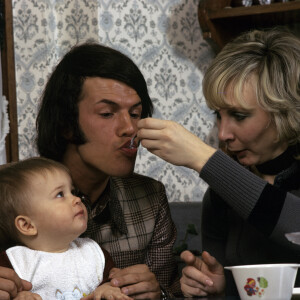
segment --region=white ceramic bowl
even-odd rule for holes
[[[231,270],[241,299],[244,300],[264,300],[268,299],[277,300],[290,300],[293,292],[293,289],[299,264],[263,264],[261,265],[246,265],[229,267],[225,267],[225,269]]]

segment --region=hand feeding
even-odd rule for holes
[[[133,149],[134,147],[134,139],[138,136],[134,135],[136,136],[132,137],[130,142],[129,149]]]

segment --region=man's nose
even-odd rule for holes
[[[120,136],[131,136],[135,134],[136,130],[136,124],[129,114],[122,114],[119,119],[118,130],[117,134]]]

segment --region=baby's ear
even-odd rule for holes
[[[37,229],[34,223],[29,216],[24,216],[20,215],[15,218],[15,225],[19,232],[24,235],[29,236],[33,236],[37,234]]]

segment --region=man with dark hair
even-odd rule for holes
[[[83,87],[86,79],[97,78],[102,78],[111,79],[116,82],[120,82],[132,88],[133,92],[140,98],[139,103],[141,110],[141,114],[137,117],[144,118],[152,115],[153,109],[153,105],[148,93],[146,83],[142,74],[136,65],[126,56],[114,49],[97,44],[83,44],[72,49],[66,54],[58,65],[49,79],[43,94],[41,105],[37,119],[37,126],[38,136],[37,141],[38,149],[41,155],[52,159],[61,161],[65,153],[67,146],[70,142],[78,145],[86,143],[84,135],[80,127],[78,116],[79,112],[78,103],[82,100],[83,94]],[[70,138],[66,137],[67,132],[72,133]]]
[[[40,155],[61,162],[70,169],[72,178],[79,195],[86,206],[89,214],[88,228],[84,235],[93,239],[110,253],[119,269],[113,269],[109,276],[113,285],[121,287],[124,293],[135,298],[159,298],[167,292],[174,295],[181,294],[175,261],[171,251],[176,238],[176,230],[172,220],[163,184],[153,179],[133,173],[138,144],[136,140],[132,141],[136,134],[138,120],[152,115],[153,108],[144,78],[137,66],[126,56],[116,50],[97,44],[84,44],[75,47],[65,55],[50,77],[45,89],[37,119],[37,144]],[[22,284],[19,278],[2,268],[0,272],[0,298],[3,293],[12,297],[18,288],[28,288],[28,283]],[[4,285],[9,280],[10,290]]]

